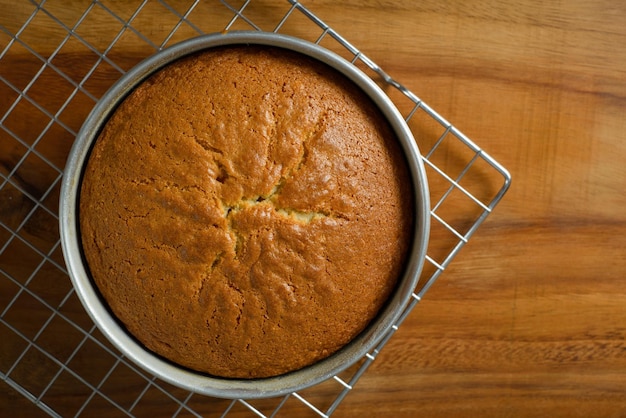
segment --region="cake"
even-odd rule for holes
[[[412,238],[414,211],[412,187],[404,156],[390,125],[369,98],[345,77],[324,64],[300,54],[275,47],[242,45],[213,48],[178,60],[160,70],[136,87],[113,112],[94,144],[82,178],[79,206],[80,229],[84,255],[92,280],[113,314],[135,339],[155,354],[179,366],[213,376],[246,379],[276,376],[306,367],[335,353],[366,328],[389,299],[403,271]]]

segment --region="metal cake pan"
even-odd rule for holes
[[[82,304],[99,329],[126,357],[146,371],[169,383],[196,393],[223,398],[258,398],[280,396],[312,386],[334,376],[355,363],[377,346],[400,317],[415,289],[425,258],[430,226],[428,185],[420,154],[411,132],[399,111],[379,86],[355,66],[338,55],[315,44],[285,35],[261,32],[232,32],[226,34],[218,33],[190,39],[163,50],[143,61],[123,76],[98,102],[80,129],[67,161],[62,185],[60,203],[60,229],[63,251],[70,278]],[[177,59],[209,48],[237,44],[253,44],[280,47],[304,54],[327,64],[347,77],[369,96],[389,121],[404,152],[412,180],[415,205],[415,223],[412,246],[407,264],[396,289],[375,320],[357,337],[335,354],[310,366],[276,377],[253,379],[229,379],[211,376],[176,365],[149,351],[130,334],[113,315],[100,295],[91,277],[82,253],[78,210],[80,183],[92,146],[109,117],[130,91],[155,72]]]

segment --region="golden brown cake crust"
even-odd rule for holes
[[[143,83],[120,105],[99,136],[85,171],[80,198],[80,223],[84,251],[93,279],[114,313],[144,346],[180,365],[216,376],[246,378],[273,376],[304,367],[337,351],[366,327],[389,296],[403,267],[412,229],[412,193],[404,161],[391,130],[366,97],[341,76],[317,62],[277,48],[242,46],[216,49],[177,61]]]

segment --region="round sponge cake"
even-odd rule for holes
[[[178,60],[157,72],[133,90],[109,118],[93,148],[82,179],[79,212],[83,250],[92,278],[114,315],[146,348],[181,366],[215,376],[234,378],[255,378],[275,376],[304,367],[331,355],[354,338],[372,321],[395,288],[411,245],[414,214],[412,187],[404,156],[388,123],[368,97],[342,75],[313,59],[279,48],[256,46],[232,46],[213,49]]]

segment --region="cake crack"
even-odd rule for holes
[[[194,139],[197,144],[199,145],[204,149],[209,152],[221,155],[225,154],[224,153],[224,151],[210,144],[208,141],[198,138],[194,134]]]
[[[301,223],[308,224],[318,219],[333,217],[331,213],[319,210],[312,210],[310,211],[278,206],[273,199],[262,196],[257,197],[252,199],[242,199],[234,204],[230,205],[223,205],[224,209],[223,213],[226,220],[229,221],[229,230],[233,230],[237,228],[232,224],[232,216],[238,212],[258,206],[264,206],[272,209],[272,212],[282,217],[292,219],[300,222]]]

